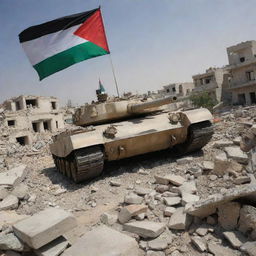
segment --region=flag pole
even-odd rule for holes
[[[112,72],[113,74],[115,85],[118,98],[119,96],[120,98],[119,90],[116,77],[114,67],[112,60],[111,54],[109,51],[109,57],[111,65]],[[103,22],[104,24],[104,19],[102,13],[101,14]],[[101,10],[101,5],[99,5],[99,9]],[[106,35],[106,30],[105,33]]]

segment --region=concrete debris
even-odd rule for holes
[[[191,223],[192,219],[191,216],[190,216],[184,212],[184,208],[182,207],[180,207],[174,212],[170,218],[168,225],[168,226],[170,229],[179,230],[184,230],[188,228]]]
[[[123,207],[119,213],[118,218],[119,222],[122,224],[126,223],[127,222],[133,217],[137,216],[142,213],[146,213],[148,208],[146,205],[128,205],[130,206]]]
[[[5,187],[0,187],[0,200],[2,200],[6,197],[8,196],[9,192],[7,188]]]
[[[159,236],[165,229],[165,225],[166,226],[164,223],[160,223],[148,221],[135,221],[137,222],[128,223],[123,226],[125,231],[126,231],[137,234],[141,237],[146,238],[155,238]]]
[[[11,187],[15,186],[19,183],[23,181],[27,173],[27,170],[26,165],[21,165],[5,172],[0,173],[0,186],[3,185],[9,186]]]
[[[160,251],[165,250],[168,246],[168,242],[165,240],[161,238],[157,238],[157,239],[152,240],[148,242],[148,245],[149,249],[156,251]]]
[[[243,233],[247,233],[252,230],[256,230],[256,209],[254,206],[248,205],[243,205],[240,211],[240,216],[238,224],[238,229]]]
[[[149,252],[148,250],[146,256],[165,256],[165,253],[164,252],[156,251],[149,250]]]
[[[193,157],[183,157],[185,158],[180,158],[176,160],[177,164],[180,165],[188,164],[192,162],[193,161]]]
[[[199,196],[195,195],[185,192],[183,192],[182,195],[182,205],[184,206],[188,203],[192,203],[197,201],[199,200]]]
[[[252,202],[256,202],[256,185],[252,184],[248,184],[250,185],[243,185],[239,186],[241,187],[228,189],[225,194],[217,194],[213,195],[206,199],[202,199],[196,202],[191,205],[186,210],[186,212],[194,216],[202,217],[206,217],[214,213],[215,213],[217,207],[220,205],[233,200],[240,198],[247,199],[249,198]]]
[[[120,187],[122,185],[120,181],[115,180],[111,180],[110,183],[111,187],[112,186]]]
[[[28,186],[22,183],[18,185],[17,185],[11,193],[13,195],[17,197],[17,198],[22,200],[23,199],[28,195]]]
[[[186,180],[182,177],[177,175],[166,175],[164,178],[170,182],[172,184],[178,186],[182,185]]]
[[[218,221],[221,226],[226,230],[234,230],[237,226],[240,210],[240,204],[236,202],[227,202],[227,203],[219,205],[218,208]]]
[[[137,242],[132,238],[126,235],[105,226],[100,227],[96,228],[82,236],[82,237],[62,254],[62,256],[84,256],[86,251],[86,255],[101,256],[117,255],[122,256],[129,256],[133,255],[135,256],[139,256],[139,248]]]
[[[75,218],[70,213],[65,211],[61,209],[49,208],[19,222],[13,225],[15,235],[32,248],[37,249],[43,246],[57,238],[62,235],[69,230],[76,227],[77,224]]]
[[[36,255],[41,256],[58,256],[65,251],[69,244],[67,240],[63,237],[59,237],[48,244],[44,246],[39,249],[35,250]]]
[[[17,197],[13,195],[9,195],[3,199],[0,203],[0,211],[6,210],[10,210],[17,209],[18,207],[18,205],[19,201]]]
[[[212,161],[204,161],[203,164],[203,170],[208,171],[212,171],[214,168],[214,162]]]
[[[251,178],[248,176],[240,176],[234,179],[234,183],[238,185],[242,184],[249,183],[251,182]]]
[[[239,147],[225,147],[225,152],[227,153],[228,157],[238,162],[239,163],[243,164],[247,164],[248,162],[248,158],[247,154],[242,151]]]
[[[236,231],[225,231],[227,232],[223,232],[224,237],[229,241],[234,248],[239,249],[242,245],[242,244],[246,242],[247,239],[240,233]]]
[[[168,217],[172,216],[172,215],[176,210],[176,208],[172,207],[166,207],[164,211],[164,216]]]
[[[187,193],[194,194],[198,191],[197,190],[196,186],[195,181],[187,181],[189,182],[185,182],[178,188],[180,193],[181,194],[185,192]]]
[[[207,246],[206,241],[202,238],[198,236],[195,236],[191,237],[191,240],[192,242],[195,246],[200,252],[203,252],[207,250]]]
[[[222,149],[222,148],[226,147],[231,146],[233,145],[233,141],[225,140],[220,140],[216,141],[213,145],[213,147]]]
[[[104,212],[106,213],[103,213],[100,217],[101,222],[106,225],[109,226],[110,226],[117,222],[118,218],[118,217],[117,213],[110,213]]]
[[[210,242],[209,244],[208,242],[208,247],[209,253],[210,251],[213,255],[218,256],[236,256],[236,255],[232,250],[228,248],[212,242]]]
[[[0,250],[9,250],[20,251],[20,252],[24,250],[24,245],[13,233],[9,233],[7,234],[0,234]]]
[[[158,184],[167,185],[169,184],[169,180],[168,180],[164,177],[159,175],[155,175],[154,178],[155,178],[155,182]]]
[[[24,215],[19,215],[14,211],[1,211],[0,214],[0,230],[2,230],[2,227],[5,226],[10,226],[21,220],[25,219],[26,218],[30,216]]]
[[[171,206],[179,204],[181,202],[181,198],[179,197],[164,197],[163,199],[165,203],[167,206]]]
[[[126,195],[124,199],[124,202],[127,204],[141,204],[143,202],[143,198],[134,193],[130,193]]]
[[[144,195],[152,193],[154,190],[146,188],[140,187],[136,187],[135,189],[135,193],[139,195],[140,196],[144,196]]]

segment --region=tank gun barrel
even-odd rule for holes
[[[177,97],[173,96],[169,96],[169,97],[158,99],[152,101],[135,104],[135,103],[130,104],[127,106],[128,110],[128,112],[133,113],[137,113],[141,112],[146,109],[157,107],[159,107],[163,105],[169,104],[176,101],[177,99]]]

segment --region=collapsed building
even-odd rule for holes
[[[231,95],[229,91],[228,92],[229,86],[229,78],[230,76],[228,70],[225,68],[214,68],[210,67],[212,68],[207,69],[205,73],[198,74],[193,76],[193,81],[195,88],[193,89],[193,93],[196,93],[207,92],[210,97],[219,102],[223,101],[228,103],[231,99]]]
[[[64,128],[64,119],[62,111],[59,108],[59,103],[57,98],[53,97],[29,96],[25,96],[21,95],[21,96],[7,100],[3,104],[3,111],[1,115],[1,121],[3,126],[9,128],[8,130],[11,134],[10,138],[10,142],[17,142],[22,145],[28,145],[32,143],[35,139],[37,133],[41,133],[46,131],[53,132],[57,131],[59,129]]]
[[[230,90],[232,93],[232,104],[247,105],[256,104],[256,83],[255,79],[256,75],[255,76],[256,70],[256,40],[251,40],[253,41],[249,41],[243,42],[238,44],[227,48],[228,59],[229,61],[229,66],[228,66],[231,76]]]

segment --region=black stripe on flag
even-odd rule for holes
[[[89,11],[67,16],[50,21],[42,24],[30,27],[26,29],[19,34],[19,39],[21,43],[35,39],[48,34],[54,33],[58,31],[67,29],[73,26],[81,24],[91,16],[94,12],[98,10],[98,8]]]

